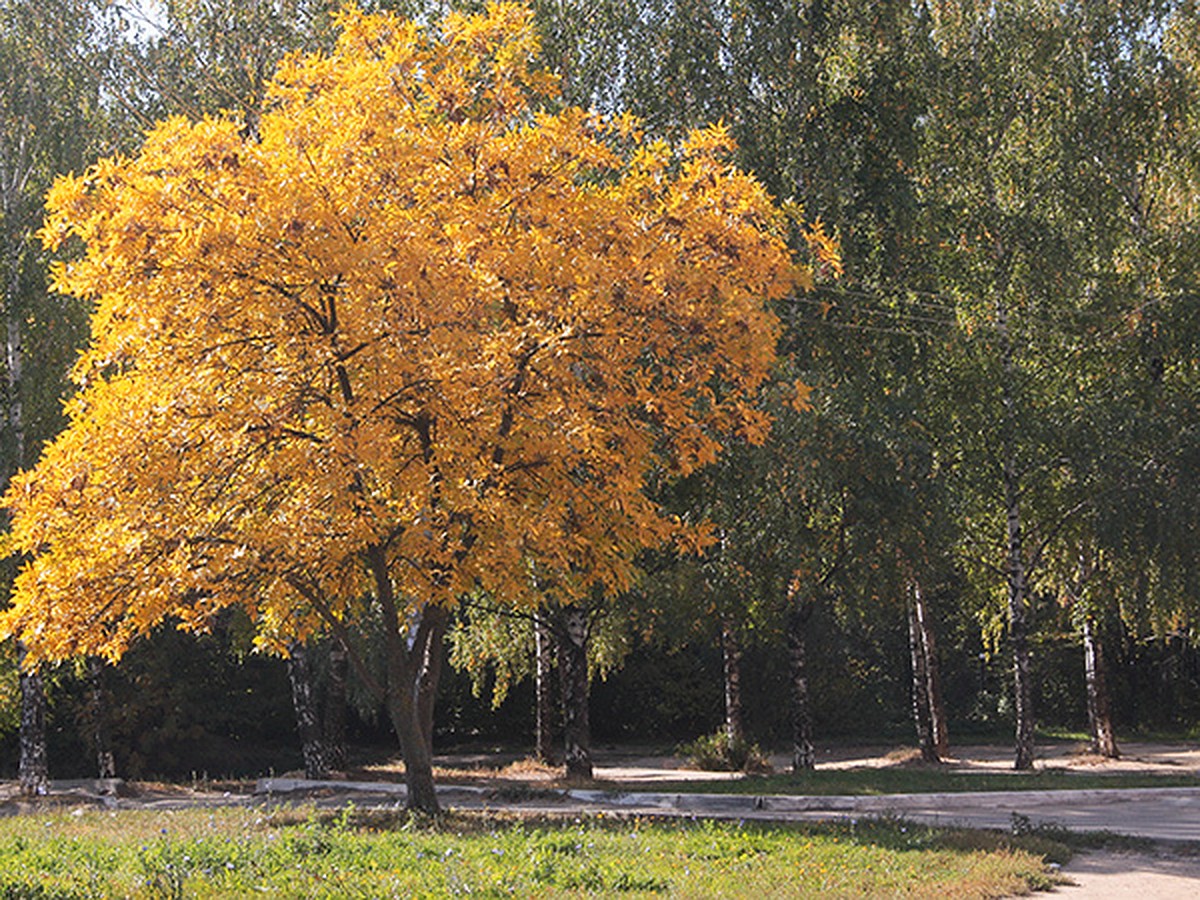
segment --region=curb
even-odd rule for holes
[[[624,793],[590,790],[567,790],[565,796],[581,802],[600,805],[655,807],[685,811],[707,810],[714,812],[768,811],[787,813],[814,812],[897,812],[907,810],[926,810],[950,811],[986,808],[1005,809],[1011,806],[1029,807],[1078,803],[1112,803],[1140,799],[1191,799],[1200,803],[1200,788],[1116,788],[1111,789],[936,793],[869,795],[733,795],[727,794],[634,792]]]
[[[1200,788],[1116,788],[1110,789],[972,792],[871,795],[763,795],[696,793],[622,792],[581,789],[546,789],[538,793],[601,808],[630,807],[689,813],[710,813],[714,814],[778,812],[783,814],[813,812],[858,813],[948,812],[989,808],[996,811],[1052,805],[1111,803],[1142,799],[1171,799],[1192,800],[1200,805]],[[311,781],[298,778],[258,778],[254,794],[279,794],[326,789],[391,795],[401,799],[407,796],[406,785],[394,782]],[[442,795],[493,800],[494,789],[467,785],[438,785],[436,791]],[[513,801],[510,805],[519,806],[521,801]]]

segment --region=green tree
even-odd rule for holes
[[[124,11],[126,35],[113,62],[114,76],[121,80],[124,93],[121,103],[141,130],[168,115],[183,114],[194,117],[225,110],[240,117],[251,132],[256,126],[265,88],[279,61],[289,52],[331,47],[334,38],[331,17],[339,5],[331,0],[250,0],[244,3],[227,0],[170,0]]]
[[[567,86],[580,98],[635,112],[667,138],[701,119],[720,115],[738,137],[742,160],[776,193],[822,214],[840,232],[846,276],[795,302],[786,317],[796,348],[792,371],[814,387],[816,442],[791,433],[793,452],[817,465],[805,493],[816,509],[839,510],[840,497],[872,492],[909,501],[887,504],[870,527],[856,521],[855,558],[876,573],[880,594],[922,596],[921,585],[944,577],[943,557],[969,572],[984,628],[999,622],[1008,634],[1014,669],[1018,766],[1032,762],[1032,635],[1038,625],[1034,597],[1056,595],[1077,571],[1069,550],[1088,529],[1096,542],[1147,560],[1143,573],[1119,589],[1131,614],[1171,619],[1186,607],[1191,521],[1171,488],[1187,480],[1195,354],[1187,345],[1194,244],[1194,162],[1188,155],[1196,108],[1190,67],[1197,59],[1193,4],[1165,2],[1070,6],[1046,3],[776,4],[716,0],[696,6],[649,2],[621,7],[560,2],[541,5],[549,55],[572,73]],[[752,511],[731,513],[722,546],[755,540]],[[864,451],[862,465],[839,467],[838,447]],[[720,486],[697,494],[697,503],[717,504]],[[717,590],[712,558],[704,583]]]
[[[670,137],[702,118],[720,115],[737,135],[742,159],[777,194],[832,223],[841,237],[844,278],[792,299],[784,314],[790,373],[814,387],[812,421],[776,426],[770,446],[705,475],[693,501],[722,525],[721,553],[710,553],[694,590],[708,594],[700,609],[717,608],[730,625],[755,605],[779,615],[791,605],[789,638],[796,671],[797,721],[807,721],[804,635],[819,593],[829,603],[864,570],[876,568],[884,544],[917,515],[914,505],[878,505],[886,517],[859,515],[848,507],[887,493],[898,477],[924,483],[914,472],[928,470],[930,435],[919,409],[926,334],[933,329],[920,299],[908,292],[927,282],[913,237],[917,124],[922,112],[923,69],[927,52],[920,12],[910,4],[709,2],[698,5],[644,3],[620,11],[549,4],[569,49],[559,53],[586,74],[570,83],[580,94],[636,112],[657,132]],[[762,571],[762,558],[786,560],[787,573],[750,588],[737,573]],[[618,61],[618,74],[608,81],[590,61],[601,54]],[[799,764],[811,763],[811,735],[796,739]],[[756,487],[774,479],[783,493],[771,499]],[[943,314],[935,327],[950,328]],[[846,543],[852,529],[855,550]]]
[[[937,263],[940,288],[952,302],[962,327],[942,360],[940,423],[964,536],[962,555],[983,584],[1001,593],[1014,672],[1017,768],[1032,765],[1034,721],[1030,637],[1035,626],[1035,597],[1066,575],[1052,571],[1064,538],[1110,490],[1097,472],[1112,458],[1141,453],[1120,427],[1098,430],[1130,415],[1128,392],[1111,393],[1113,360],[1125,358],[1128,328],[1154,294],[1152,257],[1134,251],[1147,209],[1141,208],[1181,112],[1177,73],[1164,53],[1160,35],[1172,16],[1190,14],[1186,5],[1160,3],[1068,6],[1032,2],[1004,4],[944,3],[934,8],[932,25],[938,57],[924,132],[922,192],[930,217],[924,228]]]
[[[550,675],[557,666],[562,684],[562,721],[573,726],[566,730],[564,756],[568,778],[591,778],[590,732],[583,724],[587,722],[588,686],[594,678],[603,678],[620,666],[632,647],[628,619],[622,616],[620,601],[604,599],[561,605],[543,585],[544,599],[531,609],[515,610],[482,596],[463,603],[449,631],[450,663],[470,676],[476,697],[490,690],[492,709],[499,709],[514,685],[531,678],[535,682],[536,757],[549,764],[555,753],[550,749],[552,722]]]
[[[65,373],[84,332],[83,306],[48,291],[44,277],[46,258],[34,236],[42,214],[41,198],[56,174],[81,167],[90,159],[103,124],[101,104],[103,86],[90,69],[100,55],[102,11],[88,0],[61,0],[34,9],[23,3],[0,4],[0,277],[3,287],[3,324],[5,336],[5,391],[0,482],[6,484],[13,474],[30,463],[41,445],[63,424],[60,405],[66,389]],[[45,689],[37,669],[25,669],[21,675],[21,788],[28,793],[43,792],[48,778],[45,742]],[[24,660],[25,648],[18,642],[17,660]],[[26,359],[37,359],[37,367],[26,366]]]

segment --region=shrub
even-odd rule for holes
[[[757,744],[751,744],[743,738],[732,739],[723,728],[712,735],[702,736],[691,742],[680,745],[677,749],[677,754],[685,758],[689,764],[701,770],[714,771],[739,771],[759,774],[771,772],[770,761]]]

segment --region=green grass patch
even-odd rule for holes
[[[651,787],[643,785],[633,789],[675,793],[705,793],[767,795],[881,795],[886,794],[1075,789],[1073,790],[1161,787],[1200,787],[1200,778],[1189,775],[1121,774],[1093,774],[1047,769],[1030,772],[1001,772],[973,773],[942,771],[935,768],[864,768],[818,769],[808,773],[750,776],[734,780],[658,782]]]
[[[1065,860],[1070,851],[1062,844],[1037,835],[1018,836],[953,829],[934,829],[889,819],[823,827],[589,817],[570,820],[526,820],[484,815],[450,814],[432,822],[398,813],[348,810],[335,813],[233,809],[162,812],[77,812],[23,816],[0,821],[0,897],[45,898],[133,897],[158,898],[260,896],[287,897],[440,897],[464,894],[487,897],[663,896],[846,897],[916,896],[994,897],[1052,885],[1045,862]]]

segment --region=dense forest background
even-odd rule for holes
[[[533,4],[546,67],[561,75],[564,102],[640,116],[648,133],[676,143],[699,124],[724,121],[739,144],[737,162],[764,182],[787,212],[797,248],[815,219],[840,241],[841,264],[820,270],[814,289],[782,301],[779,385],[807,384],[809,409],[795,409],[774,386],[761,397],[775,424],[765,446],[732,446],[715,466],[661,487],[660,500],[685,518],[712,521],[717,539],[700,557],[646,556],[636,591],[570,611],[591,675],[590,727],[595,740],[681,741],[712,733],[792,749],[798,766],[812,761],[812,740],[838,736],[917,741],[936,754],[939,735],[1017,735],[1017,763],[1032,750],[1032,726],[1087,732],[1101,752],[1115,730],[1191,733],[1200,719],[1200,661],[1195,640],[1200,462],[1200,249],[1196,210],[1200,192],[1200,15],[1191,1],[1119,3],[703,0],[694,3],[539,0]],[[99,157],[133,150],[153,121],[233,109],[253,123],[266,79],[284,53],[329,46],[331,5],[317,0],[103,3],[86,0],[8,0],[0,5],[0,256],[7,352],[2,456],[6,478],[36,461],[40,445],[59,430],[70,362],[86,336],[87,308],[47,290],[49,255],[34,237],[54,175],[82,170]],[[105,752],[123,776],[230,774],[298,766],[302,749],[293,708],[298,666],[253,650],[251,625],[232,613],[202,638],[164,627],[113,668],[87,660],[43,670],[50,768],[58,776],[89,774]],[[539,706],[571,692],[546,675],[555,658],[539,631],[558,619],[509,616],[481,595],[456,609],[435,715],[435,746],[474,740],[534,746]],[[349,743],[389,743],[387,721],[324,640],[304,650],[309,685],[348,708]],[[0,691],[3,772],[16,771],[23,692],[15,647],[7,647]],[[361,3],[433,21],[450,3]]]

